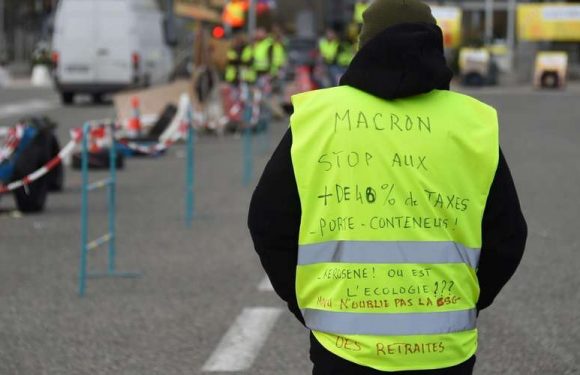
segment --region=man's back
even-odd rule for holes
[[[452,75],[444,59],[442,35],[427,7],[414,0],[374,0],[366,14],[360,40],[361,47],[341,81],[343,87],[307,94],[297,100],[291,130],[286,133],[267,166],[253,196],[248,221],[255,248],[275,290],[301,322],[312,328],[311,355],[315,374],[380,374],[379,369],[425,369],[414,373],[437,374],[471,374],[475,357],[453,366],[475,349],[472,324],[458,331],[460,321],[474,323],[473,314],[489,306],[516,269],[523,253],[527,231],[509,169],[498,145],[495,112],[487,106],[464,96],[447,92]],[[404,338],[451,326],[458,334],[439,356],[441,346],[419,340],[419,347],[406,342]],[[411,306],[404,297],[393,303],[402,293],[417,293],[412,298],[429,297],[444,290],[448,293],[458,291],[463,299],[435,299],[435,305]],[[443,322],[427,319],[421,322],[398,319],[424,314],[436,316],[438,309],[450,319]],[[392,346],[386,341],[366,339],[387,334],[391,327],[405,345]],[[423,277],[429,280],[426,292],[412,277],[421,278],[417,264],[434,265],[437,274],[423,270]],[[340,292],[355,301],[356,305],[341,304]],[[365,337],[355,339],[352,327],[361,330]],[[374,353],[362,356],[363,346],[374,348]],[[479,260],[470,256],[478,246],[481,250]],[[415,359],[422,350],[427,353],[420,363]],[[410,271],[410,282],[401,281],[401,268],[403,279]],[[444,363],[435,357],[456,359]],[[360,310],[360,315],[353,315],[353,306]],[[467,340],[461,346],[463,331]]]
[[[426,94],[395,100],[384,100],[348,86],[310,92],[293,98],[295,112],[291,120],[292,139],[292,161],[302,208],[296,279],[298,303],[307,326],[326,349],[349,361],[385,371],[408,370],[449,367],[467,361],[477,348],[476,309],[479,287],[475,275],[481,251],[481,222],[488,194],[498,163],[498,143],[497,116],[492,108],[464,95],[438,89]]]

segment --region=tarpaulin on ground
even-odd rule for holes
[[[178,105],[181,94],[185,93],[193,98],[193,85],[191,81],[187,80],[179,80],[169,84],[142,89],[122,92],[114,95],[113,99],[118,118],[121,123],[125,123],[130,118],[134,115],[130,100],[135,96],[139,98],[140,106],[140,113],[142,116],[153,115],[160,115],[168,104]]]

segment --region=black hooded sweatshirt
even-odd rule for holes
[[[436,25],[407,23],[396,25],[385,30],[370,41],[358,52],[340,83],[353,87],[385,100],[407,97],[427,93],[435,89],[448,90],[452,74],[445,62],[441,30]],[[301,217],[301,206],[291,158],[292,133],[288,129],[267,165],[253,195],[250,207],[248,223],[256,250],[277,294],[287,303],[290,310],[300,321],[304,322],[297,304],[295,289],[295,279],[298,251],[298,239]],[[477,271],[481,292],[477,307],[478,311],[490,306],[497,295],[514,273],[523,255],[527,234],[527,227],[521,211],[515,187],[507,163],[502,153],[499,149],[499,163],[488,197],[482,223],[482,247],[479,267]],[[368,368],[351,364],[327,351],[311,336],[311,359],[315,365],[315,373],[342,374],[369,374],[380,373]],[[465,367],[440,371],[404,372],[404,374],[471,373],[473,357]]]

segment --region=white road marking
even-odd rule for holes
[[[34,99],[15,103],[0,105],[0,118],[6,118],[21,115],[28,115],[37,112],[53,109],[59,106],[58,102],[54,101],[45,100],[39,99]]]
[[[222,338],[217,347],[202,368],[203,372],[231,372],[249,370],[264,344],[282,311],[280,308],[275,308],[257,307],[257,308],[245,308],[233,324]]]
[[[274,290],[270,280],[267,275],[266,275],[259,284],[258,286],[258,290],[262,292],[273,292]]]

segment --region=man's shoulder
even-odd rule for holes
[[[469,106],[475,107],[475,106],[491,111],[496,112],[495,108],[488,104],[484,102],[469,95],[455,91],[437,90],[440,94],[450,98],[452,98],[457,101]]]
[[[336,95],[339,95],[345,91],[345,86],[338,86],[336,87],[328,88],[309,91],[294,95],[291,97],[293,105],[296,107],[304,104],[311,103],[317,100],[328,100],[334,98],[336,101]]]

